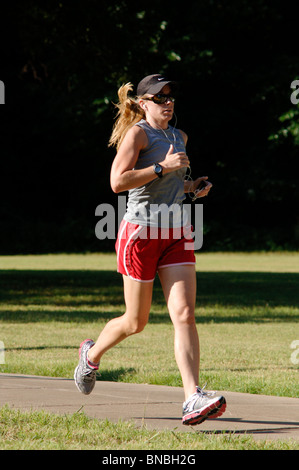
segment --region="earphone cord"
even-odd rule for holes
[[[155,123],[158,127],[163,133],[168,142],[173,145],[175,150],[177,150],[175,147],[176,141],[176,137],[174,133],[175,132],[172,132],[173,138],[173,144],[167,135],[163,128],[162,129],[156,121]],[[193,180],[191,176],[191,166],[189,165],[186,170],[186,173],[183,179],[186,182],[190,182],[190,184]],[[193,202],[196,198],[196,193],[192,191],[188,191],[188,195],[192,200]],[[177,121],[177,117],[175,113],[174,112],[175,122],[173,128],[174,129],[176,129]]]
[[[169,143],[173,145],[175,150],[177,151],[176,146],[175,148],[176,142],[176,137],[174,133],[175,132],[172,132],[173,140],[173,144],[171,141],[167,135],[167,134],[164,130],[164,129],[159,126],[160,125],[156,123],[156,124],[161,131],[162,131]],[[174,129],[176,128],[177,122],[177,117],[175,113],[174,112],[175,122],[173,128]]]
[[[186,173],[183,179],[186,182],[193,182],[193,178],[191,176],[191,166],[189,165],[186,170]],[[192,191],[188,191],[188,195],[192,200],[193,202],[196,198],[196,193]],[[170,144],[172,144],[171,140],[168,137],[166,133],[163,128],[161,128],[156,122],[156,124],[163,133]],[[173,131],[172,133],[174,141],[173,144],[175,150],[176,150],[175,146],[176,142],[176,137]],[[175,113],[174,112],[175,122],[173,127],[175,130],[177,123],[177,117]]]

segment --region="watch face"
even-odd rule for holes
[[[163,169],[158,163],[154,163],[154,166],[153,164],[155,174],[160,178],[162,178],[163,174],[162,175]]]

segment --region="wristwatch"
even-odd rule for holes
[[[162,178],[163,174],[163,169],[161,165],[157,163],[154,163],[153,166],[155,174],[160,178]]]

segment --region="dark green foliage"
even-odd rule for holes
[[[105,201],[117,205],[117,198],[110,189],[109,174],[114,151],[106,148],[115,116],[112,102],[117,101],[117,87],[130,80],[135,86],[145,74],[157,72],[167,73],[181,82],[176,108],[178,124],[189,136],[188,153],[192,160],[192,175],[208,175],[215,186],[204,203],[204,250],[297,249],[299,234],[298,193],[298,152],[299,134],[298,105],[290,103],[291,84],[299,75],[296,15],[284,2],[260,0],[202,1],[191,0],[185,5],[153,1],[149,5],[134,1],[103,1],[10,1],[2,15],[2,24],[0,78],[5,84],[6,105],[1,107],[1,145],[2,179],[0,253],[75,251],[112,249],[114,241],[98,241],[93,233],[96,223],[95,208]]]

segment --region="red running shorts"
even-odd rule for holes
[[[195,265],[194,242],[191,233],[191,226],[187,234],[187,229],[182,227],[165,229],[161,228],[142,226],[123,220],[120,225],[116,242],[115,247],[117,255],[117,271],[137,281],[144,282],[149,282],[153,281],[157,272],[161,268],[176,265]]]

